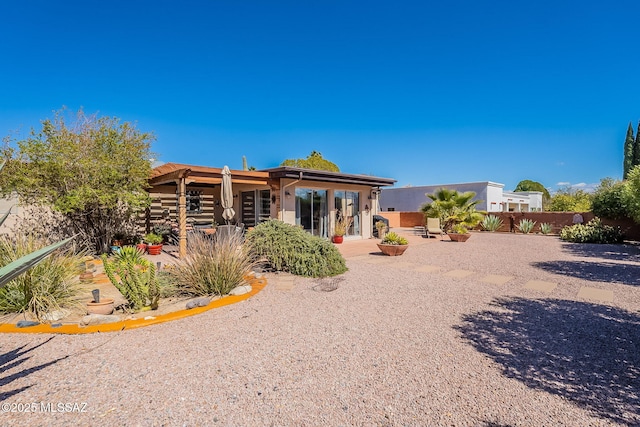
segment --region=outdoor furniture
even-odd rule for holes
[[[431,236],[429,235],[434,235],[440,234],[441,241],[443,239],[444,231],[441,229],[440,224],[440,219],[438,218],[427,218],[426,231],[427,238]]]
[[[413,227],[414,235],[424,235],[426,232],[426,228],[423,226],[415,226]]]

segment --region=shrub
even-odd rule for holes
[[[623,235],[619,227],[613,227],[602,224],[600,218],[594,218],[585,225],[581,224],[577,224],[572,226],[566,226],[561,230],[560,237],[563,240],[576,243],[620,243],[623,239]]]
[[[135,247],[123,247],[109,260],[106,254],[102,254],[102,258],[106,274],[112,283],[128,301],[132,309],[137,310],[141,310],[146,307],[157,310],[160,294],[155,275],[156,273],[153,263],[145,259],[140,251]]]
[[[541,223],[540,226],[540,230],[542,234],[546,235],[551,233],[553,229],[553,228],[552,224],[548,223]]]
[[[311,235],[299,227],[289,225],[277,220],[269,220],[258,225],[247,234],[247,241],[251,243],[252,250],[256,257],[266,260],[271,267],[277,271],[286,271],[297,275],[311,277],[321,277],[332,276],[344,273],[347,269],[344,259],[336,247],[327,240]]]
[[[533,229],[536,223],[536,222],[526,218],[522,218],[516,227],[524,234],[526,234],[530,233]]]
[[[494,232],[502,226],[503,222],[500,218],[494,215],[489,215],[484,217],[481,223],[482,228],[487,231]]]
[[[155,245],[161,244],[163,241],[163,236],[155,233],[149,233],[144,236],[144,241],[148,243],[148,244]]]
[[[77,306],[78,284],[76,277],[81,259],[81,255],[73,255],[73,249],[58,250],[27,271],[13,279],[0,289],[0,314],[30,312],[39,321],[43,321],[43,315],[52,311],[68,308],[73,308]],[[0,265],[5,266],[12,262],[47,246],[45,241],[29,235],[19,234],[12,239],[5,236],[0,237]]]
[[[394,245],[407,245],[408,243],[407,239],[401,236],[394,232],[389,232],[386,235],[383,240],[382,238],[381,244]]]
[[[204,234],[194,233],[189,236],[187,255],[184,259],[179,260],[169,272],[176,280],[176,288],[179,293],[191,296],[220,295],[226,295],[234,288],[244,283],[244,278],[252,269],[254,265],[253,257],[250,251],[250,245],[242,243],[242,234],[231,233],[223,238],[212,239]]]
[[[611,219],[616,219],[628,217],[628,206],[630,201],[628,196],[627,183],[623,181],[616,181],[610,178],[603,179],[593,195],[592,204],[592,211],[596,217]]]

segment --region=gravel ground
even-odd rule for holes
[[[103,425],[340,426],[579,426],[640,425],[640,252],[636,246],[566,245],[554,237],[477,233],[466,243],[432,241],[411,247],[402,257],[360,256],[348,259],[349,272],[338,278],[320,280],[296,278],[293,290],[279,290],[277,284],[284,275],[270,275],[270,283],[263,291],[247,301],[174,322],[118,333],[75,336],[14,334],[0,336],[0,398],[3,410],[17,411],[0,413],[0,425]],[[606,303],[576,297],[582,286],[613,291],[614,301]],[[530,280],[550,281],[558,285],[551,293],[523,288]],[[486,284],[480,280],[488,274],[513,276],[505,285]],[[464,279],[444,276],[450,270],[468,270],[474,273]],[[438,272],[416,271],[427,266],[442,267]]]

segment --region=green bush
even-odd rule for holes
[[[526,218],[522,218],[516,227],[524,234],[529,234],[533,229],[536,223],[535,221]]]
[[[242,242],[242,235],[233,233],[223,238],[212,239],[201,233],[194,233],[189,236],[187,256],[176,263],[175,267],[167,271],[176,279],[176,288],[179,293],[191,296],[220,295],[226,295],[234,288],[244,283],[244,278],[254,267],[253,256],[250,250],[250,245]]]
[[[391,233],[387,233],[383,240],[382,239],[381,244],[394,245],[407,245],[408,243],[407,239],[401,236],[394,232],[389,232]]]
[[[592,204],[592,212],[598,217],[610,219],[618,219],[628,217],[628,210],[629,201],[627,187],[627,183],[623,181],[616,181],[610,178],[603,179],[593,195]]]
[[[277,220],[269,220],[258,225],[247,234],[247,241],[251,244],[253,252],[257,258],[266,260],[271,267],[277,271],[284,271],[301,276],[314,277],[321,277],[332,276],[344,273],[347,269],[344,259],[336,247],[327,240],[310,234],[299,227],[290,225]]]
[[[29,312],[35,316],[39,321],[43,321],[43,315],[56,310],[77,307],[78,283],[76,279],[78,272],[78,266],[81,262],[81,255],[74,255],[72,249],[67,249],[54,252],[29,270],[13,279],[0,289],[0,314]],[[5,266],[13,261],[47,246],[46,242],[32,236],[18,235],[11,239],[6,236],[0,236],[0,266]]]
[[[500,228],[502,226],[503,222],[500,218],[494,215],[488,215],[483,218],[483,219],[481,223],[482,228],[487,231],[494,232]]]
[[[128,301],[132,309],[137,310],[141,310],[148,306],[152,309],[157,309],[160,295],[160,293],[155,276],[156,272],[154,264],[143,257],[141,252],[135,247],[130,246],[121,248],[110,260],[105,253],[102,257],[105,273],[112,283]]]
[[[620,227],[613,227],[602,224],[600,218],[594,218],[585,225],[581,224],[577,224],[572,226],[566,226],[561,230],[560,237],[563,240],[576,243],[600,243],[604,244],[609,243],[619,243],[623,241],[623,235],[619,228]]]

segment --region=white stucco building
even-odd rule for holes
[[[380,211],[395,211],[412,212],[419,211],[422,205],[431,201],[425,194],[431,194],[442,188],[452,189],[462,192],[472,191],[476,193],[474,200],[481,200],[476,209],[491,212],[525,212],[542,210],[542,192],[512,192],[504,191],[504,184],[497,183],[489,181],[481,182],[462,183],[396,188],[383,188],[379,197]]]

